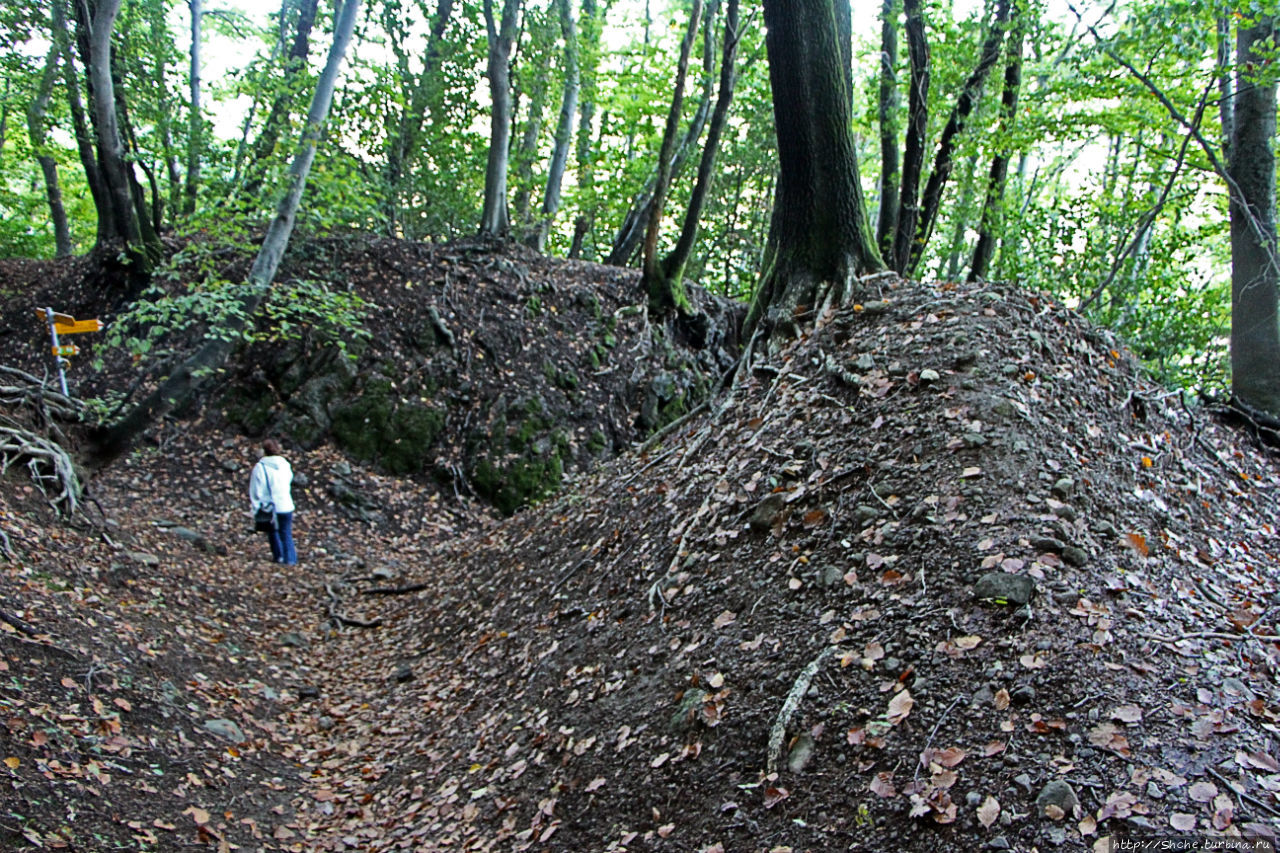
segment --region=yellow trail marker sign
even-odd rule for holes
[[[51,319],[55,331],[59,334],[75,334],[101,331],[105,327],[101,320],[93,319],[78,321],[70,315],[54,312],[50,318],[48,309],[36,308],[35,312],[39,319],[47,321]]]

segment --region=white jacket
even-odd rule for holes
[[[249,498],[252,512],[273,502],[277,513],[293,513],[294,505],[290,491],[293,475],[290,465],[283,457],[271,455],[263,457],[253,468],[249,485]]]

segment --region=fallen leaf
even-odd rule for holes
[[[893,773],[889,771],[885,771],[877,774],[872,781],[869,787],[870,791],[883,798],[890,798],[896,796],[897,791],[893,783]]]
[[[1001,688],[996,693],[994,697],[994,704],[997,710],[1006,710],[1009,706],[1011,700],[1009,692],[1005,688]]]
[[[999,802],[993,797],[988,795],[977,810],[978,819],[982,826],[986,828],[991,827],[998,818],[1001,810]]]
[[[958,648],[964,650],[971,650],[977,647],[982,641],[982,637],[973,635],[960,637],[953,640],[954,645]]]
[[[909,714],[914,704],[914,700],[911,696],[909,691],[904,689],[893,697],[889,703],[887,719],[890,724],[895,726],[902,722]]]
[[[720,629],[732,624],[736,619],[736,613],[727,610],[723,612],[714,620],[713,624],[715,628]]]
[[[1140,722],[1143,717],[1143,710],[1138,706],[1130,704],[1117,707],[1112,713],[1110,718],[1130,724]]]
[[[183,811],[183,814],[189,815],[198,826],[203,826],[209,823],[210,819],[210,815],[206,810],[192,806]]]
[[[984,748],[984,755],[987,757],[992,757],[1005,751],[1008,743],[1000,741],[990,741]]]
[[[12,770],[16,770],[20,765],[20,760],[15,757],[8,757],[4,760],[4,764]]]
[[[1024,654],[1019,659],[1020,664],[1029,669],[1038,669],[1046,667],[1049,664],[1046,658],[1040,651],[1033,654]]]
[[[764,794],[764,805],[766,809],[770,809],[790,796],[789,791],[784,788],[770,786],[765,789]]]
[[[1218,794],[1219,790],[1214,783],[1207,781],[1201,781],[1192,785],[1188,791],[1188,795],[1191,800],[1201,803],[1207,803],[1213,800]]]
[[[1196,816],[1184,813],[1174,813],[1169,817],[1169,822],[1172,827],[1182,832],[1188,832],[1194,830],[1196,826]]]

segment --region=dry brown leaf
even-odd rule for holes
[[[1219,790],[1214,783],[1207,781],[1200,781],[1192,785],[1188,791],[1188,795],[1191,800],[1201,803],[1207,803],[1213,800],[1218,794]]]
[[[1011,700],[1009,692],[1004,688],[1000,688],[996,693],[994,697],[994,704],[997,710],[1006,710],[1009,706]]]
[[[764,805],[766,809],[770,809],[790,796],[789,791],[785,788],[769,786],[764,790]]]
[[[869,787],[871,792],[883,798],[890,798],[896,796],[897,792],[893,782],[893,773],[889,771],[885,771],[876,774]]]
[[[889,702],[887,719],[890,724],[895,726],[902,722],[909,714],[914,704],[914,700],[910,694],[909,690],[904,689],[894,696]]]
[[[736,613],[726,610],[725,610],[714,620],[713,624],[715,628],[720,629],[732,624],[736,619]]]
[[[977,816],[979,821],[983,827],[987,828],[991,827],[998,818],[1001,810],[999,802],[993,797],[988,795],[977,810]]]
[[[1175,829],[1182,832],[1188,832],[1194,830],[1196,826],[1196,816],[1184,813],[1175,813],[1170,816],[1169,821],[1170,825]]]
[[[1130,724],[1140,722],[1143,717],[1143,710],[1138,706],[1131,704],[1120,706],[1113,710],[1110,718]]]

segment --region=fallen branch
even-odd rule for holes
[[[788,694],[770,731],[766,768],[767,773],[775,773],[785,739],[785,735],[791,719],[803,698],[807,693],[813,678],[822,664],[836,652],[836,646],[828,646],[801,671]]]
[[[424,582],[395,587],[378,587],[361,591],[365,595],[396,595],[409,594],[427,589],[430,585]]]
[[[328,616],[331,621],[347,627],[370,628],[380,627],[382,623],[381,618],[370,621],[359,620],[345,615],[338,611],[339,597],[333,588],[332,584],[326,583],[325,589],[330,599],[328,610]]]

